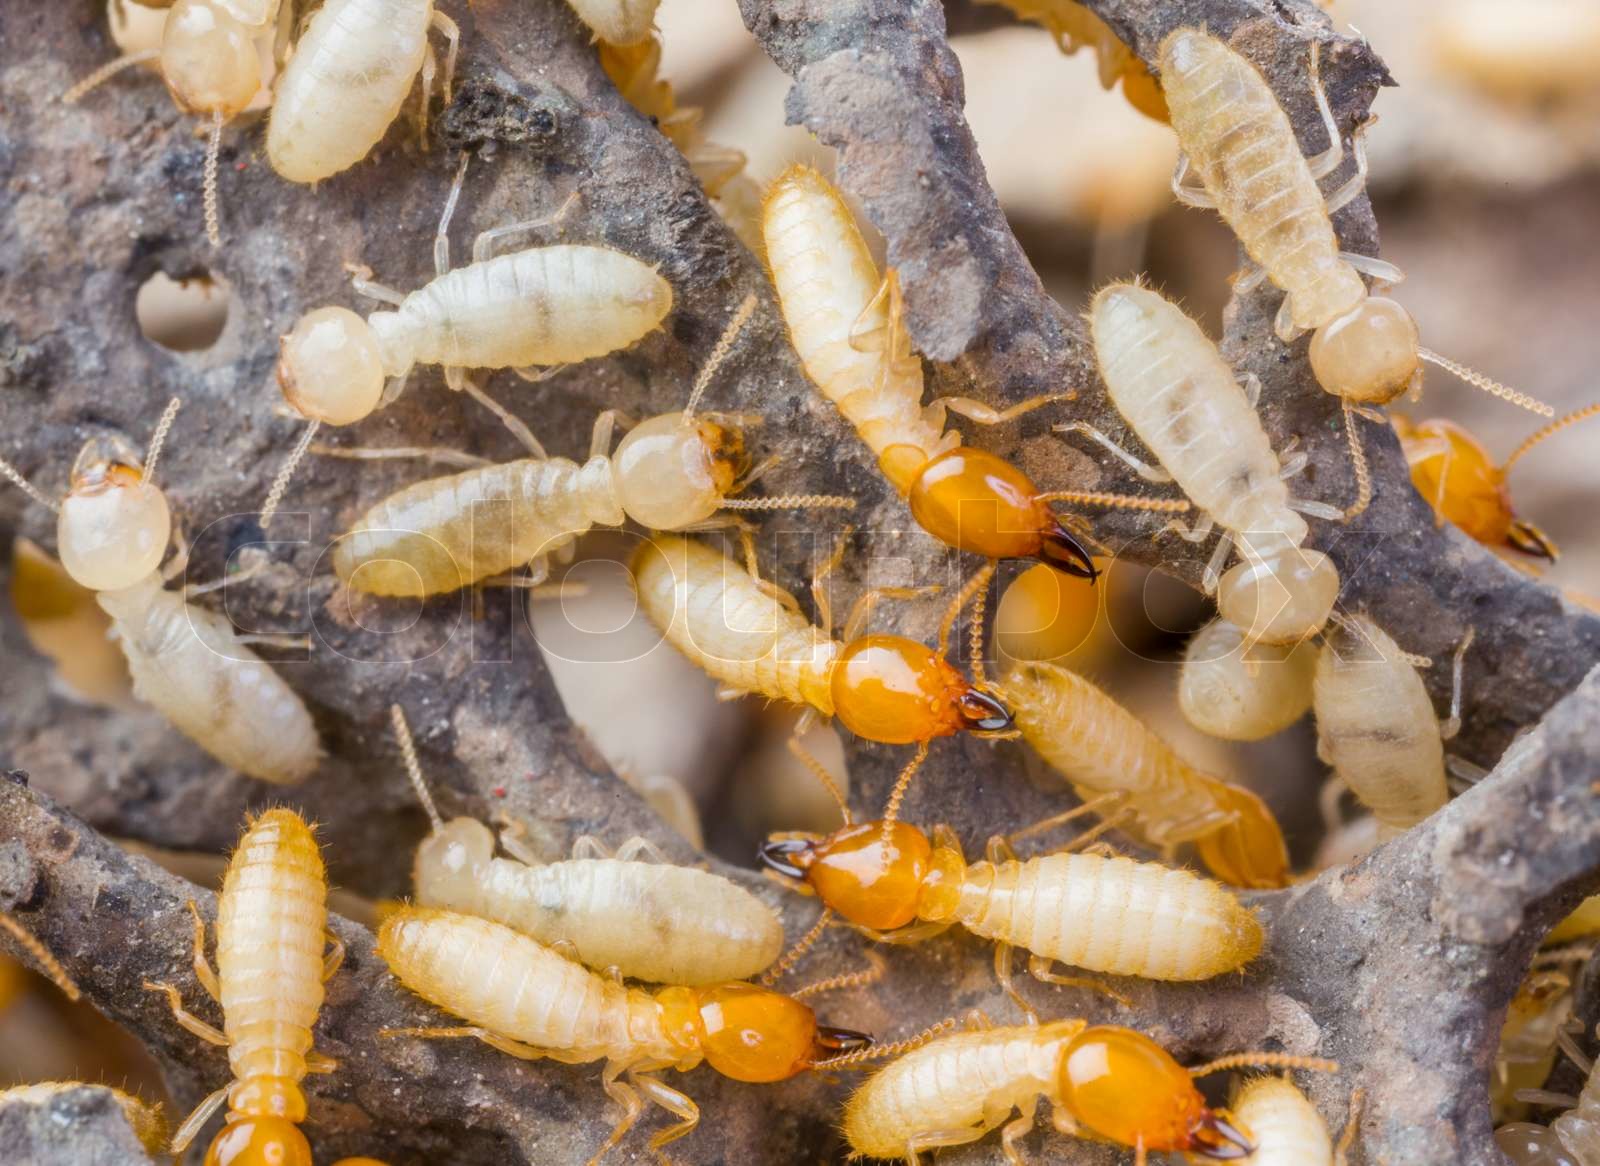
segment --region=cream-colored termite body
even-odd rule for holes
[[[1256,1145],[1256,1150],[1241,1161],[1250,1166],[1335,1166],[1333,1142],[1325,1121],[1303,1092],[1285,1077],[1261,1076],[1248,1081],[1240,1088],[1231,1107],[1232,1114]]]
[[[1188,722],[1206,733],[1230,740],[1255,741],[1277,733],[1296,722],[1311,707],[1313,674],[1318,653],[1310,641],[1291,646],[1262,644],[1245,647],[1243,631],[1220,617],[1195,632],[1186,646],[1180,670],[1178,694],[1180,709]]]
[[[1320,503],[1291,500],[1284,478],[1305,464],[1301,454],[1287,469],[1280,464],[1251,401],[1212,342],[1182,310],[1155,291],[1133,283],[1112,283],[1095,295],[1089,314],[1100,373],[1120,414],[1205,517],[1184,536],[1199,541],[1218,525],[1224,530],[1206,573],[1207,591],[1216,590],[1222,616],[1246,631],[1251,642],[1295,643],[1321,629],[1331,610],[1340,586],[1337,568],[1324,553],[1303,547],[1309,528],[1297,510],[1337,519],[1344,513]],[[1088,432],[1149,477],[1162,476],[1083,422],[1056,428]],[[1243,559],[1218,580],[1217,574],[1235,544]]]
[[[123,1113],[140,1144],[153,1156],[166,1154],[169,1139],[167,1123],[160,1104],[146,1102],[122,1090],[101,1084],[81,1081],[53,1081],[23,1084],[0,1090],[0,1111],[11,1105],[47,1105],[58,1095],[81,1089],[103,1091],[110,1094]]]
[[[1345,617],[1328,631],[1315,670],[1313,705],[1317,722],[1319,755],[1378,820],[1380,841],[1390,839],[1442,807],[1448,798],[1443,741],[1432,702],[1415,667],[1391,637],[1366,616]]]
[[[617,45],[632,45],[648,37],[653,29],[655,16],[660,0],[568,0],[580,19],[595,33],[597,39]]]
[[[594,968],[615,968],[622,976],[655,982],[700,985],[748,978],[766,969],[780,954],[784,932],[776,914],[756,897],[724,877],[703,869],[668,864],[645,838],[629,839],[611,858],[593,837],[578,838],[572,860],[544,864],[525,852],[511,834],[502,835],[501,844],[517,858],[495,857],[495,836],[483,823],[467,817],[442,820],[428,792],[399,706],[392,710],[410,776],[432,823],[432,833],[418,848],[414,865],[414,886],[418,905],[484,917],[510,927],[545,944],[571,944],[579,960]],[[653,855],[656,861],[634,861],[633,854]]]
[[[1527,1121],[1501,1126],[1495,1133],[1496,1145],[1515,1166],[1588,1166],[1600,1160],[1600,1067],[1595,1062],[1579,1064],[1588,1073],[1577,1099],[1567,1098],[1572,1107],[1544,1127]]]
[[[165,992],[182,1027],[208,1041],[227,1046],[234,1082],[205,1099],[177,1132],[172,1150],[179,1154],[226,1100],[228,1123],[213,1144],[212,1155],[226,1138],[263,1144],[259,1161],[310,1166],[310,1149],[296,1125],[306,1119],[306,1100],[299,1084],[308,1072],[332,1072],[333,1062],[312,1052],[312,1029],[324,998],[324,985],[342,962],[343,948],[327,929],[327,884],[320,850],[310,827],[294,811],[274,808],[251,821],[230,860],[217,904],[215,973],[204,958],[204,927],[196,913],[194,969],[201,986],[222,1006],[225,1027],[221,1032],[183,1010],[176,987],[147,983],[148,989]],[[266,1141],[278,1142],[278,1158],[265,1151]]]
[[[1309,73],[1331,145],[1309,162],[1301,150],[1288,117],[1261,73],[1224,41],[1198,28],[1180,28],[1168,35],[1159,48],[1159,66],[1173,126],[1184,152],[1172,185],[1181,202],[1217,210],[1260,270],[1235,288],[1244,291],[1264,276],[1286,292],[1275,329],[1286,343],[1306,330],[1315,330],[1308,356],[1323,389],[1353,402],[1382,403],[1420,384],[1422,360],[1432,362],[1492,394],[1547,416],[1554,410],[1421,347],[1417,326],[1408,312],[1391,298],[1369,295],[1361,274],[1392,284],[1403,278],[1398,268],[1378,259],[1341,251],[1329,217],[1363,192],[1367,166],[1358,131],[1355,141],[1356,174],[1326,198],[1317,183],[1343,162],[1343,145],[1318,74],[1319,42],[1312,43]],[[1183,175],[1191,165],[1203,184],[1204,193],[1183,186]]]
[[[1269,810],[1252,792],[1201,772],[1182,759],[1164,740],[1096,685],[1071,670],[1047,662],[1022,662],[1010,671],[1000,687],[1025,738],[1048,764],[1066,777],[1084,799],[1107,794],[1122,795],[1118,808],[1132,815],[1130,830],[1160,848],[1195,841],[1206,866],[1221,879],[1245,887],[1279,887],[1287,880],[1288,855],[1281,831]]]
[[[184,592],[166,592],[164,583],[184,570],[187,559],[181,552],[163,571],[161,563],[171,535],[171,514],[163,492],[149,479],[177,407],[174,399],[159,425],[143,470],[136,455],[120,440],[90,439],[73,466],[70,493],[60,505],[27,484],[10,466],[0,462],[0,469],[38,502],[58,511],[58,550],[64,567],[76,582],[96,592],[96,601],[113,620],[113,631],[127,659],[135,693],[213,756],[246,775],[282,785],[304,781],[320,762],[321,744],[304,702],[247,644],[253,637],[236,636],[228,619],[187,602]]]
[[[312,17],[277,83],[267,137],[267,156],[277,173],[290,181],[310,183],[325,179],[359,162],[379,142],[398,114],[420,71],[423,75],[424,126],[433,73],[432,50],[427,38],[430,27],[438,29],[449,42],[443,90],[448,103],[458,35],[455,24],[434,8],[433,0],[328,0]]]

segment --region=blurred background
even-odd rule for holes
[[[1370,186],[1387,257],[1409,275],[1398,295],[1418,320],[1427,345],[1566,411],[1600,398],[1592,372],[1600,363],[1600,0],[1339,1],[1329,13],[1370,39],[1400,84],[1377,97]],[[1104,86],[1092,47],[1065,56],[1041,27],[1005,24],[1000,10],[951,5],[960,27],[999,25],[955,39],[966,82],[967,114],[1002,206],[1050,292],[1071,312],[1103,281],[1143,272],[1186,304],[1215,336],[1237,254],[1232,237],[1215,215],[1176,207],[1168,187],[1177,148],[1171,130]],[[832,805],[784,748],[793,716],[755,701],[725,702],[636,615],[624,568],[630,538],[609,533],[584,540],[570,578],[582,592],[531,603],[532,622],[570,710],[606,755],[683,833],[746,866],[768,830],[833,827]],[[1092,590],[1042,569],[1012,580],[998,611],[999,650],[1019,658],[1054,658],[1102,683],[1198,766],[1257,788],[1282,816],[1297,867],[1310,867],[1327,838],[1315,795],[1325,777],[1306,721],[1258,743],[1226,743],[1191,728],[1176,709],[1176,660],[1188,635],[1209,617],[1208,605],[1184,586],[1120,563]],[[671,98],[649,89],[651,59],[611,57],[606,66],[637,105],[649,103],[733,220],[749,211],[762,186],[795,159],[833,171],[832,153],[783,120],[788,81],[747,34],[732,0],[663,0],[658,78],[672,84]],[[159,1082],[136,1047],[89,1009],[70,1006],[41,980],[0,956],[0,1084],[74,1076],[160,1097]],[[56,680],[64,698],[116,707],[129,701],[126,674],[97,607],[36,547],[18,544],[11,599],[36,648],[60,662]],[[1540,526],[1563,552],[1543,577],[1576,595],[1600,594],[1600,528],[1590,512],[1599,424],[1562,432],[1520,461],[1508,484],[1518,514]],[[209,280],[155,276],[138,297],[139,320],[150,341],[184,352],[215,341],[227,311],[228,289]],[[1422,401],[1396,403],[1412,419],[1448,418],[1474,434],[1498,461],[1541,423],[1435,372]],[[214,885],[219,858],[156,855],[192,879]],[[135,46],[160,14],[137,8],[113,20],[120,39]],[[824,727],[808,743],[832,770],[845,770],[838,739]]]

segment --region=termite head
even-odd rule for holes
[[[368,322],[349,309],[330,305],[304,314],[289,333],[281,337],[277,374],[280,387],[289,405],[309,419],[340,427],[361,420],[376,409],[381,399],[386,375],[380,346]]]
[[[1221,880],[1235,886],[1260,889],[1276,889],[1287,885],[1290,866],[1281,827],[1266,804],[1253,792],[1227,782],[1208,781],[1208,788],[1218,810],[1232,816],[1232,820],[1221,829],[1197,839],[1197,852],[1208,870]]]
[[[1087,1027],[1065,1047],[1058,1069],[1058,1101],[1077,1122],[1105,1138],[1126,1145],[1140,1145],[1150,1151],[1182,1151],[1207,1160],[1240,1160],[1254,1151],[1247,1138],[1220,1113],[1209,1108],[1187,1071],[1153,1040],[1133,1030],[1115,1026]]]
[[[213,0],[177,0],[166,18],[160,57],[161,73],[174,99],[186,110],[210,114],[219,112],[228,120],[249,106],[261,86],[260,61],[249,29]]]
[[[704,989],[668,988],[659,996],[669,1014],[679,1002],[669,998],[673,994],[691,993],[697,1013],[698,1045],[710,1067],[735,1080],[758,1083],[785,1080],[838,1053],[868,1046],[873,1038],[859,1032],[819,1025],[813,1011],[805,1004],[776,992],[747,982],[731,982]]]
[[[632,429],[619,444],[612,458],[618,499],[629,516],[646,527],[661,530],[680,529],[710,517],[722,505],[745,466],[743,439],[739,431],[704,417],[687,419],[679,412],[652,417]]]
[[[877,633],[851,641],[840,652],[833,671],[831,685],[835,714],[846,728],[864,739],[893,744],[917,743],[966,731],[982,736],[1010,733],[1013,720],[1010,710],[994,696],[975,687],[946,660],[921,643],[898,636]]]
[[[493,855],[495,845],[493,833],[480,821],[463,817],[444,823],[422,842],[417,851],[414,867],[414,887],[418,902],[423,906],[474,913],[481,898],[485,871]]]
[[[1387,297],[1364,296],[1352,310],[1316,328],[1309,347],[1309,359],[1319,384],[1328,392],[1360,403],[1379,404],[1389,402],[1412,385],[1420,370],[1420,337],[1416,323],[1404,306]]]
[[[968,447],[957,447],[930,460],[912,483],[907,498],[913,517],[927,532],[951,546],[992,559],[1035,558],[1084,578],[1092,578],[1097,574],[1087,550],[1058,521],[1047,505],[1039,500],[1040,491],[1021,470],[991,453]]]
[[[1242,559],[1222,575],[1217,592],[1218,611],[1225,620],[1244,630],[1246,643],[1295,644],[1320,630],[1328,620],[1341,586],[1338,568],[1325,553],[1301,546],[1280,532],[1241,535],[1238,543]]]
[[[312,1166],[313,1159],[309,1143],[294,1123],[285,1118],[268,1116],[234,1118],[231,1114],[230,1119],[208,1147],[203,1166]]]
[[[150,577],[159,566],[171,534],[171,514],[163,491],[145,480],[136,455],[121,438],[96,438],[85,444],[72,469],[70,491],[61,504],[57,527],[58,549],[63,566],[76,582],[95,591],[120,590]]]
[[[851,923],[881,931],[902,927],[920,918],[940,920],[948,917],[947,890],[957,884],[964,864],[954,851],[932,846],[926,833],[904,822],[893,823],[886,848],[882,821],[849,825],[824,838],[786,838],[770,840],[759,851],[760,860],[770,869],[804,882],[829,907]]]

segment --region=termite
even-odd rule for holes
[[[227,1047],[234,1081],[205,1098],[177,1130],[170,1151],[179,1156],[220,1106],[227,1102],[226,1124],[210,1144],[205,1161],[212,1166],[312,1166],[311,1148],[298,1127],[306,1118],[306,1100],[300,1084],[306,1073],[332,1073],[337,1063],[313,1051],[312,1031],[324,997],[324,986],[343,962],[344,946],[327,928],[327,886],[322,856],[311,827],[293,811],[281,808],[265,811],[248,824],[230,860],[218,899],[215,929],[217,968],[213,970],[204,953],[205,927],[193,900],[188,905],[194,919],[193,970],[202,988],[222,1007],[225,1027],[221,1031],[186,1010],[176,986],[146,981],[145,988],[165,994],[177,1023],[202,1040]]]
[[[1193,841],[1201,860],[1214,875],[1237,886],[1265,888],[1286,886],[1288,876],[1288,852],[1276,818],[1255,793],[1202,772],[1182,759],[1165,741],[1108,694],[1078,673],[1048,662],[1023,662],[1012,668],[998,688],[1011,707],[1024,738],[1046,762],[1068,779],[1086,800],[1109,796],[1128,820],[1120,826],[1153,845],[1169,849]]]
[[[695,1102],[654,1075],[663,1068],[686,1072],[704,1062],[723,1076],[750,1083],[776,1082],[795,1076],[834,1054],[871,1044],[865,1034],[819,1025],[812,1010],[797,999],[739,980],[703,987],[674,985],[649,993],[596,974],[512,929],[486,919],[423,908],[401,907],[383,922],[376,941],[379,953],[399,980],[430,1003],[468,1022],[466,1026],[384,1030],[384,1035],[429,1038],[475,1038],[511,1056],[532,1060],[547,1058],[569,1064],[606,1061],[601,1085],[624,1112],[591,1163],[616,1146],[640,1116],[646,1100],[682,1119],[649,1139],[652,1151],[693,1131],[701,1117]]]
[[[165,1155],[169,1142],[167,1122],[160,1103],[148,1103],[137,1097],[114,1087],[82,1081],[52,1081],[23,1084],[0,1089],[0,1110],[11,1105],[48,1105],[58,1095],[80,1089],[105,1090],[121,1110],[137,1140],[152,1157]]]
[[[660,0],[568,0],[579,17],[594,33],[599,40],[611,45],[631,46],[650,37]]]
[[[1403,651],[1383,629],[1365,615],[1342,616],[1327,630],[1314,673],[1313,704],[1317,723],[1319,756],[1334,769],[1335,776],[1378,818],[1380,840],[1391,839],[1444,805],[1449,795],[1443,744],[1459,730],[1464,655],[1473,638],[1470,630],[1454,654],[1451,714],[1441,725],[1415,665],[1416,658]]]
[[[1357,172],[1326,198],[1317,183],[1343,163],[1344,147],[1319,76],[1320,43],[1311,42],[1310,81],[1331,145],[1309,161],[1301,151],[1290,121],[1265,79],[1251,63],[1222,40],[1198,28],[1178,28],[1159,47],[1159,72],[1182,152],[1172,185],[1180,203],[1218,210],[1256,266],[1235,284],[1235,293],[1245,294],[1266,278],[1286,293],[1274,326],[1285,344],[1306,330],[1314,331],[1308,357],[1319,384],[1328,392],[1356,403],[1380,404],[1421,383],[1421,362],[1429,362],[1502,399],[1548,416],[1551,408],[1420,346],[1417,325],[1408,312],[1393,299],[1369,294],[1362,274],[1387,284],[1401,282],[1402,272],[1386,261],[1340,250],[1330,217],[1364,191],[1367,169],[1361,129],[1352,139]],[[1184,176],[1192,165],[1204,190],[1187,187]]]
[[[1209,1107],[1193,1080],[1216,1070],[1250,1064],[1325,1070],[1336,1068],[1331,1061],[1270,1053],[1238,1054],[1192,1069],[1182,1067],[1150,1037],[1120,1026],[1092,1026],[1072,1018],[1041,1025],[986,1027],[936,1038],[881,1069],[856,1090],[846,1105],[842,1130],[856,1157],[901,1158],[910,1166],[918,1166],[922,1153],[978,1141],[999,1126],[1006,1160],[1021,1162],[1019,1142],[1032,1130],[1040,1097],[1050,1102],[1052,1126],[1061,1134],[1098,1139],[1134,1149],[1137,1166],[1144,1166],[1151,1152],[1181,1152],[1199,1161],[1238,1161],[1253,1151],[1252,1142],[1227,1111]]]
[[[1279,732],[1299,720],[1311,706],[1313,677],[1317,658],[1316,647],[1309,641],[1294,645],[1246,644],[1243,631],[1220,617],[1201,628],[1188,640],[1179,673],[1178,700],[1186,721],[1207,733],[1227,740],[1256,741]]]
[[[414,865],[414,887],[418,905],[480,916],[504,924],[544,944],[570,948],[575,958],[588,965],[640,980],[698,986],[751,977],[770,966],[783,948],[783,926],[773,910],[732,881],[706,870],[670,864],[647,839],[630,838],[611,856],[597,840],[585,835],[574,843],[572,860],[545,864],[524,847],[517,831],[502,831],[499,845],[514,858],[495,857],[495,836],[485,824],[465,816],[444,821],[427,789],[403,713],[397,704],[391,711],[408,773],[433,827],[418,849]],[[635,861],[642,854],[653,861]]]
[[[589,460],[582,464],[533,449],[534,456],[412,484],[371,508],[334,547],[333,563],[340,580],[358,591],[385,596],[423,596],[451,591],[528,565],[534,584],[546,577],[549,559],[594,525],[617,526],[630,518],[648,528],[671,530],[703,526],[720,511],[854,506],[852,499],[816,495],[731,498],[753,479],[740,430],[697,412],[700,400],[756,304],[752,296],[739,309],[702,369],[683,411],[655,416],[633,426],[612,454],[608,452],[621,411],[604,410],[594,424]]]
[[[662,48],[658,37],[647,36],[627,46],[604,38],[599,46],[600,63],[623,97],[639,112],[652,119],[661,133],[681,151],[707,195],[713,199],[728,225],[751,250],[759,254],[761,243],[760,211],[761,193],[759,185],[745,170],[746,156],[742,151],[708,141],[703,126],[703,111],[697,107],[679,107],[671,84],[658,77]]]
[[[459,37],[457,24],[436,9],[433,0],[329,0],[312,16],[276,86],[266,141],[268,160],[279,175],[293,182],[316,183],[357,163],[381,140],[421,73],[420,132],[425,142],[428,109],[436,66],[428,31],[437,30],[448,42],[442,85],[443,100],[449,103]]]
[[[1121,80],[1125,98],[1131,106],[1152,119],[1164,123],[1170,120],[1166,102],[1159,83],[1141,59],[1095,14],[1075,0],[981,0],[1010,9],[1019,19],[1043,25],[1051,34],[1063,54],[1071,55],[1087,45],[1095,52],[1100,83],[1108,92]]]
[[[1246,631],[1249,642],[1294,644],[1319,630],[1328,618],[1340,588],[1338,568],[1326,554],[1304,546],[1309,531],[1301,512],[1341,520],[1345,512],[1319,502],[1291,499],[1285,481],[1307,464],[1303,451],[1281,465],[1254,406],[1261,385],[1252,375],[1245,390],[1212,342],[1186,313],[1155,291],[1136,283],[1112,283],[1093,296],[1089,318],[1099,369],[1114,405],[1164,469],[1148,465],[1085,421],[1056,426],[1057,432],[1084,431],[1150,481],[1174,480],[1204,515],[1192,529],[1173,522],[1187,540],[1199,542],[1218,525],[1223,531],[1203,577],[1207,593],[1216,592],[1221,616]],[[1218,574],[1235,544],[1242,559],[1218,579]]]
[[[1526,976],[1508,1005],[1496,1053],[1490,1088],[1491,1108],[1497,1120],[1521,1117],[1527,1112],[1527,1104],[1516,1096],[1520,1091],[1542,1087],[1553,1068],[1562,1036],[1566,1034],[1574,1002],[1572,977],[1556,967],[1536,967]]]
[[[1014,947],[1028,951],[1028,972],[1041,982],[1105,990],[1093,981],[1054,972],[1056,960],[1087,971],[1167,981],[1200,981],[1240,969],[1260,951],[1264,934],[1255,916],[1224,888],[1191,872],[1119,856],[1059,852],[1018,860],[1011,841],[1078,812],[1074,810],[1031,829],[989,839],[985,862],[968,863],[952,830],[936,826],[930,834],[904,822],[849,822],[831,835],[789,834],[770,839],[758,852],[764,865],[814,891],[823,904],[874,940],[904,944],[920,942],[955,925],[996,943],[995,972],[1004,992],[1026,1013],[1033,1011],[1010,982]]]
[[[174,531],[166,495],[152,482],[159,455],[180,403],[173,398],[159,422],[141,468],[139,456],[120,438],[94,438],[85,444],[72,469],[68,496],[59,504],[32,485],[12,466],[0,459],[0,471],[35,500],[58,514],[57,543],[61,563],[76,582],[95,591],[126,657],[136,697],[148,703],[216,759],[246,775],[282,785],[303,781],[318,765],[322,752],[318,734],[300,697],[247,644],[279,642],[277,636],[237,636],[227,617],[190,603],[187,598],[226,584],[227,579],[174,592],[163,587],[187,568],[187,549],[181,549],[163,569],[162,559]]]
[[[1416,423],[1397,415],[1391,418],[1409,465],[1414,487],[1434,509],[1438,523],[1451,522],[1475,540],[1492,548],[1507,548],[1554,563],[1559,553],[1554,543],[1535,525],[1515,516],[1508,487],[1509,472],[1519,460],[1546,439],[1576,423],[1600,413],[1600,403],[1570,413],[1547,424],[1524,440],[1502,464],[1496,465],[1488,451],[1466,430],[1447,420],[1437,419]]]
[[[961,444],[959,432],[943,430],[947,408],[983,424],[999,423],[1071,394],[1040,396],[999,411],[967,398],[943,398],[923,406],[923,371],[904,327],[896,272],[880,276],[851,213],[833,186],[813,169],[796,165],[778,179],[767,195],[763,223],[768,264],[794,347],[817,390],[837,407],[878,460],[879,469],[905,500],[918,524],[935,539],[990,560],[1032,558],[1089,580],[1098,574],[1088,549],[1049,508],[1054,501],[1121,506],[1154,511],[1186,511],[1187,501],[1039,489],[1020,469],[991,453]]]
[[[1323,1117],[1300,1089],[1285,1076],[1257,1076],[1240,1086],[1230,1106],[1232,1118],[1247,1132],[1256,1147],[1244,1161],[1249,1166],[1335,1166],[1335,1153],[1332,1136]]]
[[[901,636],[862,633],[874,605],[883,595],[908,595],[911,589],[887,588],[865,591],[853,606],[838,640],[832,636],[832,608],[822,582],[843,556],[844,539],[813,575],[812,590],[819,614],[818,625],[784,604],[760,578],[705,545],[683,538],[662,536],[640,545],[630,564],[641,609],[674,647],[733,693],[748,693],[800,705],[824,717],[835,717],[856,736],[886,744],[916,744],[916,753],[898,777],[885,814],[884,841],[913,775],[928,755],[930,741],[963,732],[991,738],[1012,732],[1011,714],[999,699],[966,680],[944,657],[955,610],[947,614],[937,650]],[[804,717],[791,748],[811,723]]]
[[[210,117],[210,127],[203,179],[203,200],[207,237],[213,249],[221,244],[217,186],[218,157],[223,126],[246,109],[255,97],[262,82],[261,66],[254,40],[262,31],[239,20],[222,0],[177,0],[167,14],[160,49],[121,55],[68,90],[61,99],[71,105],[112,76],[136,65],[157,61],[162,78],[180,109]]]
[[[1561,1046],[1587,1076],[1578,1097],[1537,1091],[1524,1091],[1524,1097],[1547,1105],[1564,1106],[1568,1109],[1546,1126],[1528,1122],[1516,1122],[1501,1126],[1495,1132],[1495,1145],[1516,1166],[1564,1166],[1589,1163],[1600,1159],[1600,1071],[1593,1059],[1583,1054],[1568,1034]]]
[[[435,279],[408,295],[371,281],[362,268],[352,283],[356,291],[394,307],[371,313],[365,320],[347,308],[329,305],[304,314],[281,340],[276,376],[287,404],[310,422],[272,484],[261,522],[267,526],[293,472],[320,425],[349,426],[399,396],[416,364],[440,363],[448,387],[468,393],[495,413],[525,443],[536,445],[526,426],[479,390],[465,370],[476,368],[513,368],[526,379],[541,379],[536,367],[586,360],[629,346],[659,326],[673,305],[672,287],[647,264],[612,248],[586,245],[531,247],[498,254],[505,239],[543,227],[556,216],[493,228],[476,236],[469,265],[451,270],[448,228],[464,183],[468,158],[462,157],[434,239]]]

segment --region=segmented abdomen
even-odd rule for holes
[[[335,546],[332,561],[340,579],[354,589],[375,595],[416,597],[452,591],[497,574],[518,569],[534,559],[555,552],[594,525],[620,525],[625,517],[614,496],[609,458],[597,457],[581,466],[565,458],[523,459],[418,482],[397,492],[370,509]]]
[[[1263,78],[1248,61],[1214,36],[1193,28],[1176,30],[1161,44],[1161,81],[1169,106],[1171,123],[1197,175],[1251,258],[1265,269],[1273,282],[1290,294],[1295,325],[1312,329],[1354,308],[1366,293],[1359,275],[1341,257],[1323,197],[1311,173],[1288,118]]]
[[[1163,980],[1199,980],[1240,968],[1260,951],[1263,933],[1255,917],[1220,885],[1183,870],[1116,857],[1081,854],[1055,854],[1018,862],[972,864],[964,878],[956,917],[969,930],[1087,970]]]
[[[101,593],[100,603],[114,618],[137,696],[157,709],[176,727],[222,763],[250,777],[280,784],[296,784],[309,776],[323,756],[319,736],[303,701],[266,662],[237,640],[232,624],[218,613],[186,603],[179,592],[156,591],[137,609],[118,607],[116,593]]]
[[[887,296],[879,296],[881,279],[851,214],[827,179],[808,167],[795,166],[779,178],[768,194],[763,220],[769,267],[791,338],[811,380],[825,397],[836,405],[877,457],[896,444],[921,449],[925,461],[959,444],[958,433],[941,434],[941,424],[922,406],[923,384],[921,366],[911,353],[903,325],[891,316]],[[894,482],[903,494],[910,487],[910,480]]]
[[[1022,662],[1007,676],[1003,688],[1025,740],[1085,796],[1121,791],[1137,816],[1140,833],[1158,846],[1194,839],[1220,826],[1226,818],[1200,782],[1199,775],[1142,721],[1085,678],[1065,668],[1045,662]]]
[[[1318,1111],[1297,1087],[1283,1077],[1255,1077],[1242,1087],[1231,1110],[1257,1148],[1248,1159],[1249,1166],[1332,1166],[1334,1160],[1332,1142],[1326,1125]]]
[[[676,648],[706,672],[729,687],[797,704],[809,704],[828,716],[832,714],[831,669],[841,646],[795,611],[785,608],[740,566],[704,544],[670,536],[658,536],[635,553],[632,569],[642,610]]]
[[[1042,1093],[1053,1092],[1061,1047],[1085,1027],[1083,1021],[1065,1021],[1041,1026],[1018,1026],[952,1034],[935,1040],[898,1058],[873,1075],[853,1093],[844,1107],[843,1132],[855,1155],[896,1160],[906,1155],[908,1139],[915,1134],[980,1126],[988,1114],[1005,1113]]]
[[[377,949],[392,971],[406,986],[441,1009],[488,1030],[540,1048],[573,1052],[580,1060],[596,1060],[630,1048],[637,1033],[630,1034],[630,1012],[636,996],[655,1008],[645,995],[610,982],[503,925],[472,916],[410,907],[398,910],[383,922],[378,934]]]
[[[492,860],[476,903],[430,903],[483,915],[550,945],[561,939],[573,942],[582,961],[595,969],[616,965],[625,976],[659,983],[697,985],[744,979],[761,972],[776,959],[783,945],[783,930],[774,912],[749,892],[720,875],[690,867],[606,859],[565,861],[534,867],[503,859]]]
[[[1183,311],[1156,292],[1135,284],[1112,284],[1093,297],[1090,320],[1101,375],[1119,412],[1198,508],[1210,514],[1225,529],[1237,532],[1282,532],[1297,546],[1308,533],[1304,520],[1288,508],[1288,489],[1279,476],[1280,465],[1258,416],[1214,345]]]
[[[248,827],[232,855],[218,900],[216,928],[217,969],[231,1068],[238,1079],[266,1076],[298,1081],[305,1075],[305,1056],[312,1046],[311,1030],[324,997],[322,975],[325,941],[327,889],[323,862],[313,833],[298,815],[284,808],[264,812]]]
[[[660,325],[672,305],[671,287],[649,265],[619,251],[599,246],[563,245],[523,249],[451,270],[409,295],[397,310],[414,361],[466,368],[499,368],[557,364],[585,360],[627,347]]]
[[[1421,679],[1393,639],[1367,617],[1348,617],[1360,630],[1354,633],[1343,626],[1331,630],[1318,658],[1313,687],[1320,756],[1380,822],[1380,837],[1386,837],[1414,825],[1445,804],[1448,794],[1437,716]]]
[[[603,41],[621,45],[633,44],[650,34],[659,0],[569,0],[580,18]]]
[[[398,115],[425,58],[427,31],[433,8],[432,0],[329,0],[312,19],[276,85],[267,138],[268,157],[277,173],[294,182],[316,182],[359,162],[383,136]]]

